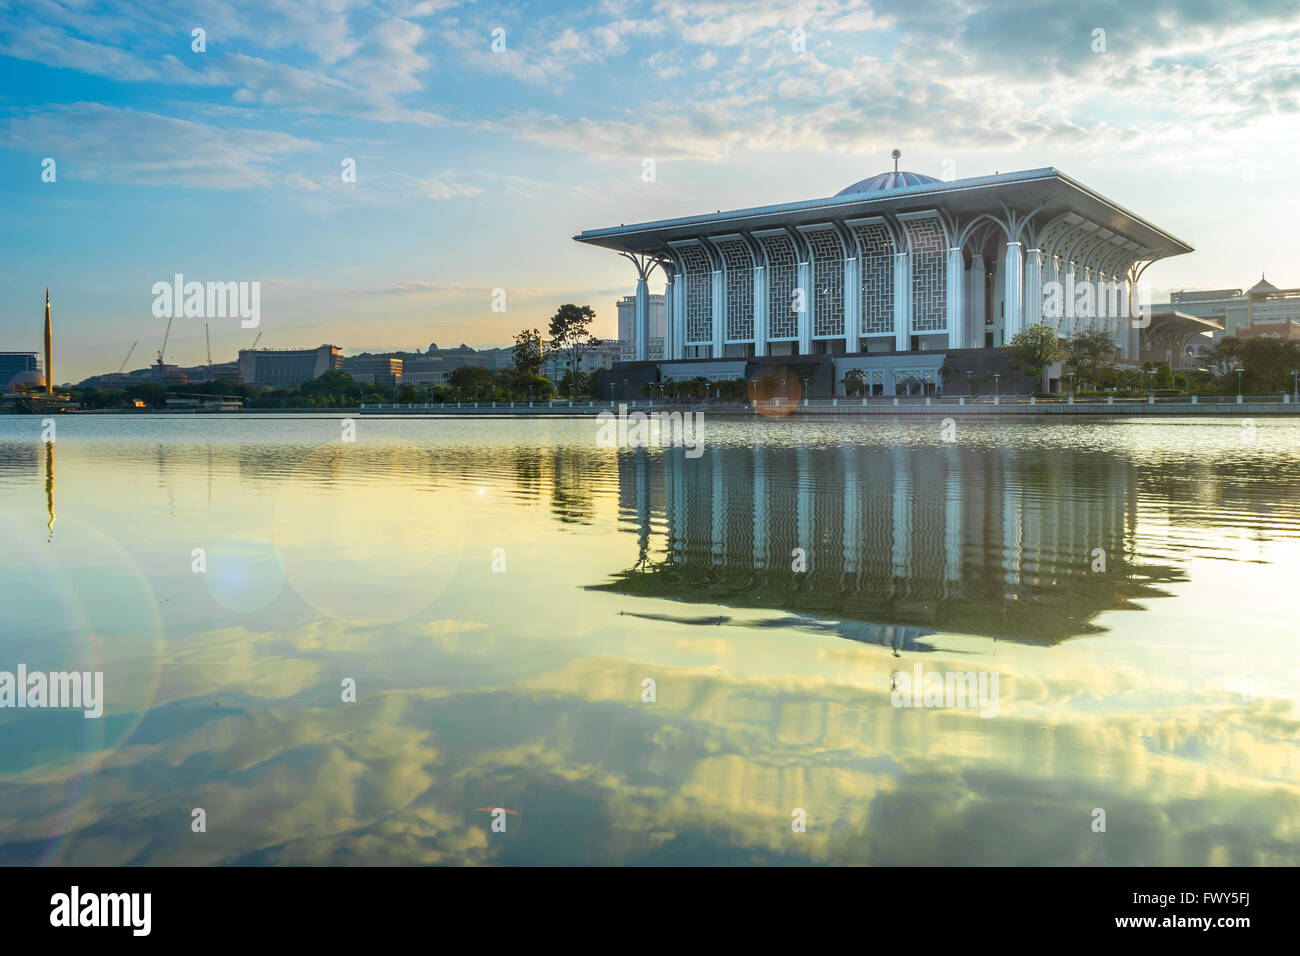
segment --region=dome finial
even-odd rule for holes
[[[898,163],[901,156],[901,151],[896,148],[891,151],[891,156],[894,161],[894,170],[896,174],[898,171]]]

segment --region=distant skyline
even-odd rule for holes
[[[591,304],[600,336],[616,337],[616,301],[635,287],[630,263],[570,240],[583,229],[831,195],[850,183],[891,167],[889,149],[901,148],[903,169],[959,178],[1052,165],[1190,243],[1197,251],[1150,268],[1157,299],[1172,290],[1251,286],[1263,272],[1278,287],[1300,285],[1300,240],[1286,226],[1300,214],[1294,172],[1300,150],[1300,9],[1292,2],[927,3],[606,1],[595,4],[344,0],[200,0],[185,6],[39,1],[0,7],[0,350],[41,351],[44,286],[53,300],[56,379],[67,382],[115,369],[137,339],[130,369],[152,362],[167,322],[151,314],[151,286],[180,272],[197,281],[261,282],[261,325],[246,330],[237,319],[209,319],[214,361],[231,360],[261,332],[264,347],[338,345],[347,351],[506,345],[521,327],[542,327],[561,302]],[[206,361],[203,319],[178,318],[169,336],[167,361],[190,366]],[[491,311],[494,288],[506,289],[506,312]],[[355,160],[356,183],[342,182],[343,161]],[[54,159],[55,182],[42,181],[44,159]],[[205,52],[193,51],[195,28],[205,30]],[[654,160],[655,181],[643,182],[644,160]],[[493,52],[494,30],[504,30],[504,51]]]

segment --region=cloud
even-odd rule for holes
[[[57,159],[61,178],[135,185],[176,185],[218,189],[268,187],[280,181],[272,165],[293,152],[317,148],[319,144],[282,132],[241,128],[223,128],[151,113],[93,103],[73,103],[24,112],[3,124],[7,146]]]

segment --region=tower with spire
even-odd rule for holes
[[[45,319],[44,334],[46,391],[48,395],[53,396],[52,353],[52,333],[51,310],[48,286],[45,291]]]

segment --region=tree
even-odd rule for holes
[[[491,370],[476,366],[461,366],[449,374],[447,382],[467,399],[476,399],[486,391],[490,391],[494,383],[495,376]]]
[[[1034,378],[1036,391],[1041,389],[1045,368],[1063,360],[1065,355],[1058,341],[1055,329],[1045,324],[1037,324],[1028,327],[1019,332],[1003,347],[1014,365],[1025,374]]]
[[[514,366],[520,380],[528,381],[534,379],[539,375],[544,362],[541,333],[537,328],[523,330],[516,335],[512,355]]]
[[[1244,367],[1249,391],[1254,394],[1289,392],[1293,389],[1289,370],[1300,368],[1300,343],[1272,336],[1262,335],[1244,340],[1241,345],[1241,362]]]
[[[1242,366],[1242,348],[1245,341],[1234,335],[1224,335],[1202,354],[1204,359],[1213,371],[1226,376],[1233,374],[1237,368]]]
[[[1110,334],[1103,330],[1096,329],[1079,332],[1066,343],[1066,358],[1064,366],[1066,372],[1074,373],[1078,384],[1096,387],[1102,384],[1108,370],[1113,368],[1120,351]]]
[[[583,378],[578,374],[579,364],[583,355],[600,344],[600,340],[591,335],[590,326],[596,317],[594,311],[588,306],[579,306],[572,304],[562,304],[550,319],[548,329],[554,350],[567,353],[569,370],[570,398],[574,397],[574,386],[581,387]]]

